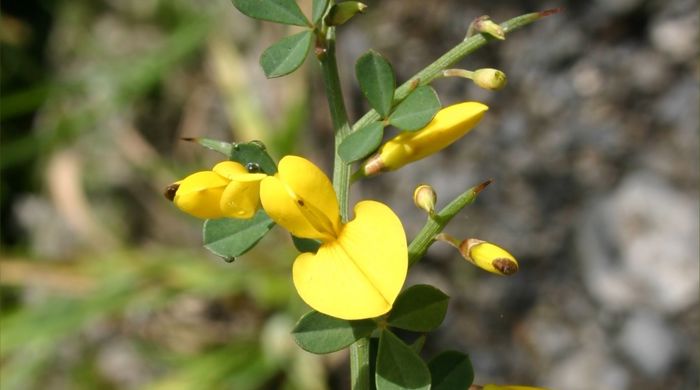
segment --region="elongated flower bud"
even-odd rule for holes
[[[463,102],[446,107],[440,110],[428,125],[415,132],[403,132],[383,145],[379,152],[369,158],[363,165],[363,172],[367,177],[383,171],[389,171],[397,169],[411,162],[417,161],[445,148],[469,132],[481,119],[489,107],[478,102]]]
[[[508,252],[504,249],[494,244],[479,239],[471,238],[460,241],[444,233],[440,233],[435,239],[446,242],[458,249],[463,258],[480,268],[495,274],[506,276],[511,275],[517,272],[519,267],[516,259]]]
[[[414,192],[413,199],[416,206],[421,209],[427,212],[428,214],[433,215],[435,211],[435,206],[437,198],[437,194],[431,186],[426,184],[417,186]]]

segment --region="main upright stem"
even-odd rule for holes
[[[317,54],[320,62],[332,121],[335,132],[333,186],[338,198],[341,216],[344,223],[348,220],[348,198],[350,179],[350,165],[345,163],[339,156],[338,149],[341,142],[351,131],[344,102],[339,76],[335,53],[335,27],[328,27],[322,47],[323,52]],[[353,390],[370,390],[369,343],[368,337],[359,340],[350,347],[351,385]]]
[[[335,131],[335,138],[333,182],[334,189],[337,195],[342,219],[345,223],[348,218],[348,197],[350,178],[350,165],[344,162],[340,157],[338,152],[338,148],[343,139],[350,133],[351,129],[348,119],[343,97],[335,54],[335,27],[329,27],[325,37],[325,41],[324,52],[319,54],[319,59],[321,66],[333,127]]]

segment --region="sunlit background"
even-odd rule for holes
[[[0,389],[348,389],[348,356],[343,352],[320,357],[306,353],[294,344],[288,332],[307,308],[294,292],[289,271],[296,252],[284,231],[275,228],[254,250],[230,264],[201,248],[201,222],[178,212],[161,194],[166,185],[190,172],[211,167],[220,157],[180,138],[205,137],[236,141],[263,140],[275,158],[291,153],[303,154],[330,172],[332,131],[317,64],[311,56],[299,71],[282,79],[265,80],[257,61],[262,50],[289,32],[287,27],[253,21],[241,15],[227,0],[3,1],[0,29],[1,57],[1,260]],[[449,247],[438,242],[412,271],[407,284],[432,283],[452,297],[446,322],[430,336],[422,355],[427,358],[446,348],[470,353],[479,383],[522,383],[562,390],[698,389],[698,301],[698,3],[692,0],[522,1],[476,1],[368,0],[369,10],[338,30],[339,63],[351,118],[358,119],[367,108],[353,78],[354,60],[371,47],[391,60],[401,83],[463,39],[470,20],[485,13],[499,22],[526,12],[562,6],[564,11],[492,43],[458,65],[463,68],[496,67],[508,74],[509,85],[499,92],[486,92],[459,78],[435,81],[443,105],[474,98],[491,106],[483,122],[468,136],[439,155],[353,186],[352,202],[369,197],[387,203],[400,215],[411,238],[426,218],[411,202],[413,187],[428,182],[436,189],[441,205],[472,185],[493,177],[496,181],[446,229],[452,236],[487,239],[508,248],[520,260],[520,273],[508,278],[483,273],[464,261]],[[308,15],[311,0],[299,1]]]

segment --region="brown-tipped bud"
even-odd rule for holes
[[[501,26],[490,19],[486,14],[475,19],[472,23],[469,30],[471,34],[478,33],[484,33],[489,35],[497,39],[501,40],[505,40],[505,32]]]
[[[504,72],[496,69],[490,68],[483,68],[477,70],[473,72],[472,79],[475,84],[480,87],[489,90],[498,90],[504,87],[507,82],[507,78]]]
[[[172,184],[171,184],[166,187],[163,194],[164,194],[165,198],[172,202],[174,199],[177,191],[181,183],[177,182]]]
[[[328,26],[335,26],[342,25],[358,13],[363,13],[368,6],[358,1],[344,1],[336,4],[332,6],[324,20]]]
[[[431,186],[426,184],[422,184],[417,187],[414,191],[413,198],[414,204],[419,208],[427,212],[428,214],[433,215],[435,211],[435,206],[437,198],[437,194]]]
[[[504,249],[494,244],[481,240],[473,238],[466,239],[461,242],[445,233],[440,233],[436,238],[436,240],[444,241],[458,249],[463,258],[480,268],[495,274],[506,276],[511,275],[517,272],[519,267],[517,260],[508,252]]]

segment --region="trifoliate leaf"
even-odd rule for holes
[[[376,323],[370,319],[362,320],[344,320],[329,316],[316,311],[311,311],[302,317],[292,331],[292,335],[296,343],[303,349],[309,352],[320,354],[324,354],[334,352],[345,348],[361,338],[369,336],[376,327]]]
[[[374,122],[357,130],[346,137],[340,145],[338,152],[343,161],[347,163],[351,163],[362,159],[367,156],[378,148],[382,140],[383,132],[383,124],[380,122]]]
[[[249,219],[238,219],[230,218],[212,219],[205,221],[203,229],[203,237],[204,247],[213,253],[230,261],[243,254],[256,245],[258,241],[264,237],[270,229],[274,226],[274,222],[267,216],[263,210],[259,210],[253,218]]]
[[[429,285],[414,285],[402,292],[397,298],[387,320],[389,325],[403,329],[420,332],[428,332],[438,327],[442,322],[445,316],[447,309],[449,297],[441,291]]]
[[[296,70],[305,60],[313,42],[313,33],[310,29],[287,37],[282,39],[266,49],[262,54],[260,58],[260,63],[267,78],[274,78],[286,75]]]
[[[392,68],[389,62],[377,52],[371,50],[359,58],[356,64],[356,76],[359,82],[361,91],[368,100],[371,107],[377,111],[382,118],[386,118],[392,107],[394,92],[396,85],[395,76]]]
[[[376,386],[377,390],[402,390],[406,389],[421,390],[428,390],[431,386],[431,378],[430,373],[426,365],[416,352],[388,330],[383,330],[380,337],[377,358],[375,378]]]
[[[232,0],[235,7],[244,14],[252,18],[290,25],[307,26],[310,24],[294,0]]]
[[[403,100],[396,108],[388,118],[390,124],[402,130],[411,131],[419,130],[430,122],[441,107],[440,101],[434,89],[429,86],[421,86],[416,89]]]

